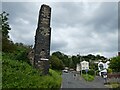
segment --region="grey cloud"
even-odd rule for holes
[[[51,52],[58,50],[64,52],[62,53],[71,54],[76,54],[80,52],[80,53],[84,54],[93,53],[97,53],[101,52],[105,55],[112,56],[116,54],[112,52],[117,52],[117,38],[118,40],[117,33],[116,33],[118,29],[117,26],[117,19],[118,21],[117,12],[117,3],[86,3],[78,2],[74,3],[74,2],[65,3],[65,2],[58,3],[52,2],[54,3],[48,3],[48,5],[50,5],[52,9],[52,15],[51,26],[52,30],[51,45]],[[3,10],[7,11],[10,15],[9,17],[10,21],[10,26],[11,24],[12,29],[10,32],[10,34],[12,38],[15,42],[22,42],[26,44],[34,45],[34,39],[35,31],[37,27],[38,11],[39,13],[40,5],[43,3],[9,3],[5,2],[7,3],[3,3]]]
[[[58,40],[57,42],[53,41],[55,42],[52,42],[51,46],[51,50],[57,51],[62,49],[66,47],[67,46],[67,42],[61,41]]]
[[[19,18],[21,18],[25,20],[29,21],[30,24],[36,26],[37,26],[38,11],[39,9],[40,8],[34,9],[35,7],[34,8],[35,3],[21,2],[22,3],[18,2],[3,2],[2,6],[3,10],[10,14],[9,16],[10,18],[9,17],[9,21],[12,25],[13,24],[17,23],[14,21]]]
[[[97,8],[94,14],[92,18],[91,16],[91,19],[86,23],[89,24],[93,24],[95,28],[95,31],[102,32],[108,31],[106,32],[110,31],[108,32],[113,32],[113,30],[118,29],[117,24],[118,26],[117,22],[118,24],[118,8],[117,10],[118,6],[118,5],[117,1],[116,3],[110,2],[104,3],[106,2],[102,3],[98,9]],[[105,30],[103,29],[103,27],[107,27],[109,29]]]
[[[10,14],[10,19],[12,23],[12,19],[13,20],[20,15],[22,14],[20,13],[24,13],[25,10],[26,12],[26,8],[25,8],[23,3],[13,2],[3,2],[2,5],[2,9],[8,13]],[[8,10],[8,8],[9,8],[9,9]]]
[[[7,11],[5,12],[9,13],[9,21],[11,28],[12,28],[10,32],[10,36],[14,42],[22,42],[26,44],[30,44],[28,45],[34,44],[34,37],[35,31],[37,27],[37,23],[38,13],[39,8],[37,9],[31,8],[34,7],[35,3],[29,3],[21,2],[23,3],[15,2],[3,2],[2,6],[4,11]]]
[[[57,27],[60,27],[67,26],[65,27],[69,26],[73,26],[77,23],[79,22],[76,22],[80,20],[78,19],[82,19],[77,17],[80,17],[80,14],[81,16],[83,11],[79,9],[82,9],[83,8],[82,5],[83,7],[82,3],[78,3],[77,2],[75,3],[71,2],[65,3],[67,2],[62,3],[55,3],[55,6],[57,7],[53,7],[52,11],[53,13],[54,18],[52,19],[53,21],[53,25]]]
[[[70,2],[69,3],[65,3],[56,4],[57,8],[54,8],[53,6],[53,16],[56,16],[53,19],[53,26],[59,27],[70,26],[76,26],[77,24],[78,28],[82,23],[82,25],[87,26],[92,24],[94,26],[95,30],[95,31],[100,30],[97,32],[101,32],[106,31],[102,28],[107,27],[109,31],[112,30],[116,29],[117,27],[117,22],[118,24],[117,19],[118,21],[117,14],[118,10],[117,9],[117,3],[109,2],[105,3],[105,2],[100,5],[98,9],[96,9],[93,13],[89,13],[92,10],[89,10],[87,14],[88,14],[87,16],[82,14],[84,14],[83,10],[84,12],[84,4],[82,3],[81,2],[76,4],[77,3]],[[91,5],[91,4],[95,5],[92,3],[87,3]],[[91,15],[89,16],[91,17],[86,17],[90,15],[89,14],[93,14]]]

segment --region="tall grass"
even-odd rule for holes
[[[2,72],[3,70],[2,77],[2,88],[47,88],[51,90],[53,89],[51,88],[54,88],[59,89],[61,85],[61,81],[62,79],[61,75],[57,72],[53,70],[50,69],[49,72],[50,74],[46,76],[40,76],[40,72],[37,70],[31,67],[27,62],[15,60],[8,58],[10,57],[5,55],[3,56],[2,65]]]

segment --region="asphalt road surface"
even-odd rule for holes
[[[85,81],[82,77],[81,78],[79,74],[75,77],[74,78],[74,74],[70,72],[68,73],[64,73],[63,71],[62,78],[63,78],[61,88],[106,88],[106,89],[108,88],[104,86],[104,82],[103,78],[102,78],[98,76],[96,76],[94,80],[91,82]]]

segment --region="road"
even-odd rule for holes
[[[108,88],[104,86],[104,82],[103,78],[102,78],[98,76],[96,76],[94,80],[91,82],[85,81],[82,77],[78,76],[75,78],[73,77],[73,73],[69,72],[70,73],[63,73],[62,75],[62,79],[63,77],[61,88]]]

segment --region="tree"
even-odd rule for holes
[[[56,57],[58,58],[63,62],[66,67],[70,66],[69,65],[69,61],[70,62],[67,55],[64,54],[59,51],[55,52],[51,55],[57,56]]]
[[[50,62],[52,70],[53,69],[60,70],[64,69],[64,65],[62,61],[57,57],[54,55],[53,54],[50,58]]]
[[[1,20],[0,25],[0,29],[1,27],[3,28],[1,29],[0,30],[1,33],[2,31],[2,51],[5,52],[13,52],[16,48],[14,44],[10,39],[9,41],[9,37],[8,33],[9,35],[9,30],[11,30],[10,26],[9,25],[8,18],[9,14],[5,12],[4,12],[0,14],[0,22]]]
[[[114,72],[120,72],[120,56],[116,56],[118,57],[113,57],[110,61],[110,67],[113,71]]]
[[[69,61],[70,61],[69,64],[69,68],[75,68],[72,58],[70,58]]]
[[[77,63],[80,63],[80,61],[78,57],[76,56],[72,56],[72,59],[73,67],[76,68]]]
[[[70,60],[69,60],[67,55],[64,55],[62,59],[61,59],[66,67],[69,67],[69,64]]]
[[[4,12],[0,14],[0,18],[1,22],[0,24],[1,26],[0,27],[2,27],[2,37],[7,38],[9,38],[9,34],[8,36],[9,30],[11,30],[10,26],[9,25],[8,18],[9,14],[4,11]],[[1,30],[1,29],[0,28],[0,30]]]
[[[64,55],[65,54],[60,53],[62,52],[56,51],[58,52],[54,52],[52,55],[56,56],[60,59],[62,59]]]

